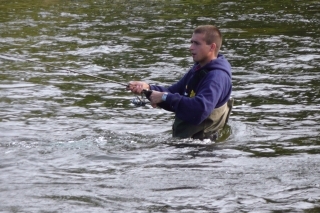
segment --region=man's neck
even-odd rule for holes
[[[207,61],[202,63],[200,61],[199,64],[201,67],[202,67],[214,60],[218,58],[216,57],[218,56],[214,55],[213,56],[209,58],[211,59]]]

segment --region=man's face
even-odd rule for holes
[[[213,45],[212,44],[210,45],[206,44],[205,40],[204,39],[204,34],[202,34],[196,33],[198,34],[193,34],[191,40],[190,52],[191,52],[194,62],[196,62],[200,63],[201,66],[205,66],[204,65],[212,60],[213,48],[212,50]]]

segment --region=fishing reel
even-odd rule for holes
[[[132,99],[131,102],[133,104],[136,106],[144,106],[148,103],[147,100],[151,101],[150,100],[150,95],[152,94],[152,90],[148,90],[144,89],[143,91],[142,89],[141,98],[138,96],[137,97]]]

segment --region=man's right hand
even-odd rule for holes
[[[130,91],[136,94],[141,94],[143,90],[150,90],[150,88],[149,84],[145,83],[146,82],[136,81],[131,81],[127,86],[126,90],[132,90]]]

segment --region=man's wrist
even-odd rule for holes
[[[168,93],[166,92],[164,93],[163,93],[162,97],[162,101],[166,101]]]

